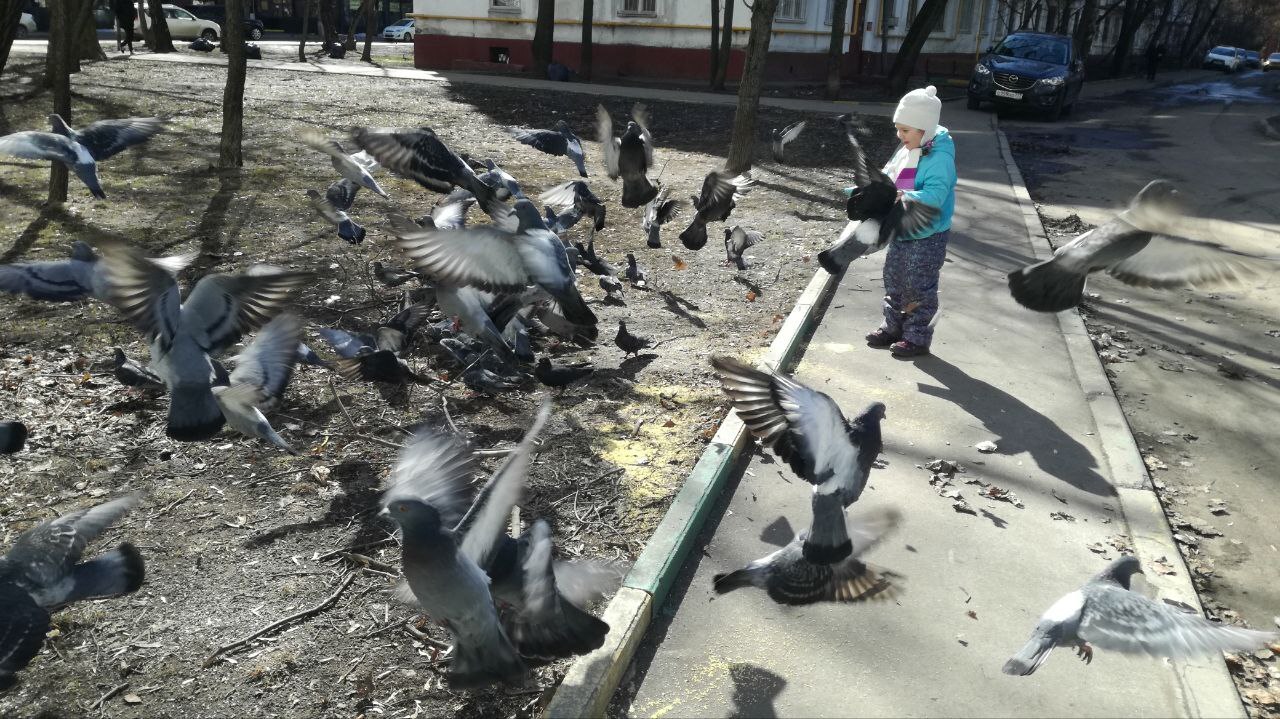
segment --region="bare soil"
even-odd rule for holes
[[[536,712],[564,673],[565,663],[536,670],[526,685],[458,694],[442,686],[448,659],[436,653],[445,633],[389,597],[400,554],[388,526],[375,517],[378,492],[406,429],[446,424],[445,411],[478,448],[507,446],[519,438],[543,389],[534,382],[495,398],[462,387],[399,389],[349,383],[322,369],[301,367],[272,423],[304,455],[294,458],[229,432],[208,443],[178,444],[163,436],[165,401],[129,399],[109,373],[112,345],[146,359],[140,336],[112,308],[96,301],[60,305],[0,297],[0,418],[24,420],[33,431],[27,451],[0,459],[2,546],[35,522],[136,489],[148,498],[94,549],[128,539],[144,551],[149,577],[140,591],[125,598],[78,604],[55,615],[55,629],[16,687],[0,697],[0,715],[80,716],[525,716]],[[376,78],[251,70],[246,91],[246,165],[240,172],[214,172],[224,72],[219,67],[110,61],[89,65],[74,79],[73,126],[110,116],[168,115],[168,132],[101,165],[107,201],[95,201],[73,180],[65,207],[43,207],[47,167],[5,158],[0,169],[0,262],[59,259],[73,240],[122,239],[157,255],[198,250],[198,262],[179,278],[184,287],[210,271],[235,271],[257,261],[315,270],[319,278],[298,296],[294,309],[310,324],[308,343],[325,354],[314,327],[365,329],[393,313],[400,293],[375,283],[367,268],[374,259],[404,266],[386,228],[388,210],[420,215],[439,198],[409,181],[382,174],[391,202],[362,193],[352,214],[370,228],[365,244],[349,247],[310,211],[303,192],[334,180],[328,161],[295,141],[302,129],[315,126],[338,137],[353,125],[430,125],[457,150],[497,161],[535,192],[574,177],[571,163],[519,145],[503,131],[506,125],[547,126],[561,117],[589,138],[596,97]],[[608,305],[592,276],[579,284],[601,320],[600,345],[587,350],[545,341],[540,350],[554,357],[593,360],[598,370],[587,383],[555,396],[556,412],[529,480],[521,517],[551,521],[561,555],[630,560],[636,556],[727,409],[705,362],[716,351],[752,359],[766,347],[816,266],[812,256],[842,227],[845,143],[831,118],[812,116],[786,167],[761,162],[755,187],[731,220],[764,232],[768,241],[748,252],[749,270],[739,273],[723,264],[718,226],[703,252],[687,253],[676,238],[689,213],[665,229],[663,250],[646,249],[638,212],[617,205],[620,189],[599,173],[598,147],[588,141],[592,188],[609,203],[609,224],[597,237],[597,249],[619,267],[633,250],[651,279],[651,291],[627,290],[623,306]],[[722,165],[732,122],[732,107],[649,103],[661,180],[679,197],[698,191],[704,174]],[[14,56],[0,86],[0,134],[44,126],[51,98],[40,88],[41,58]],[[635,334],[663,342],[655,351],[627,361],[611,341],[620,317]],[[887,156],[892,135],[886,120],[865,118],[865,140],[875,162]],[[318,611],[207,661],[219,647],[317,605]],[[407,359],[420,370],[457,371],[423,340]],[[760,113],[760,135],[806,116],[771,108]],[[612,96],[602,101],[620,121],[632,102]],[[586,222],[570,231],[585,240]],[[672,254],[688,264],[677,272]]]

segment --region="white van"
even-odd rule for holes
[[[193,40],[199,36],[211,41],[217,41],[221,36],[221,28],[217,23],[196,17],[185,9],[169,4],[163,4],[162,9],[165,13],[167,25],[172,38]],[[141,19],[135,19],[135,33],[141,33]],[[148,6],[144,5],[144,11],[149,11]]]

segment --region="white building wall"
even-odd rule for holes
[[[922,54],[978,54],[998,37],[996,18],[999,0],[950,0],[940,28],[931,33],[922,50]],[[871,53],[883,51],[890,53],[897,52],[908,30],[912,9],[923,5],[923,0],[866,0],[867,4],[864,24],[861,30],[863,51]]]

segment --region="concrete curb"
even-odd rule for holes
[[[1276,115],[1268,118],[1261,119],[1260,122],[1262,132],[1268,139],[1275,140],[1280,140],[1280,115]]]
[[[1203,610],[1184,561],[1150,480],[1134,437],[1085,328],[1084,321],[1078,311],[1056,313],[1068,351],[1068,358],[1088,402],[1104,457],[1117,490],[1118,504],[1136,555],[1145,566],[1158,559],[1182,569],[1173,576],[1146,575],[1147,580],[1160,594],[1189,604],[1203,615]],[[1221,655],[1215,658],[1170,664],[1175,676],[1175,689],[1189,717],[1246,717],[1246,711]],[[1048,259],[1053,253],[1004,133],[992,119],[1000,147],[1036,258],[1040,260]]]
[[[608,605],[603,618],[611,627],[602,647],[574,661],[543,715],[548,719],[602,717],[655,612],[663,604],[695,540],[748,442],[749,432],[735,413],[730,412],[690,473],[617,594]],[[834,292],[840,278],[820,269],[810,280],[760,363],[782,371],[793,361]]]

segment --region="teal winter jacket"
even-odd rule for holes
[[[954,143],[947,129],[939,126],[932,142],[932,149],[919,160],[913,191],[904,191],[903,197],[941,209],[940,215],[935,222],[908,237],[900,238],[907,240],[922,239],[950,229],[954,210],[957,179]]]

